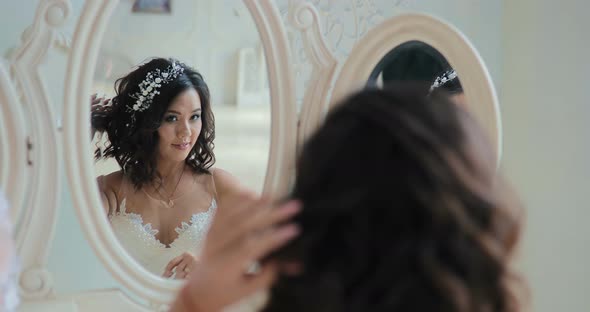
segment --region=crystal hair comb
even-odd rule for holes
[[[457,78],[457,74],[455,70],[451,69],[451,70],[446,71],[441,75],[436,78],[434,82],[431,86],[429,92],[430,90],[430,92],[439,87],[447,82]]]
[[[182,66],[176,63],[172,63],[165,71],[158,69],[148,72],[145,79],[139,84],[140,91],[129,96],[137,101],[131,106],[127,106],[127,110],[133,113],[147,110],[153,102],[153,98],[160,93],[159,88],[164,84],[171,82],[181,74],[185,70]]]

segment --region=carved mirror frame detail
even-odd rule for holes
[[[16,225],[14,234],[21,265],[18,282],[20,295],[25,299],[36,299],[50,297],[53,291],[53,283],[51,275],[45,267],[54,232],[54,227],[61,188],[61,156],[58,114],[50,100],[46,87],[40,73],[40,66],[46,58],[49,49],[54,46],[67,49],[67,37],[59,30],[70,15],[72,5],[66,0],[46,0],[40,2],[35,13],[34,22],[23,32],[21,44],[9,54],[0,66],[0,98],[2,102],[2,113],[12,117],[2,122],[1,131],[7,133],[7,137],[2,137],[2,146],[11,146],[2,153],[2,168],[9,168],[6,176],[1,176],[2,185],[7,191],[11,206],[12,221]]]
[[[327,105],[335,73],[338,65],[338,61],[327,45],[323,36],[320,24],[321,20],[318,12],[314,5],[305,1],[298,2],[290,9],[288,17],[291,24],[301,32],[303,47],[307,57],[312,66],[310,78],[303,98],[298,130],[298,146],[301,146],[305,141],[319,125],[326,113],[325,109]]]

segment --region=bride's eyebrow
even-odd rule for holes
[[[168,110],[167,113],[171,113],[180,115],[181,113],[177,111],[173,110]],[[191,113],[199,112],[197,111],[202,111],[202,109],[200,108],[198,108],[192,111],[194,112]]]

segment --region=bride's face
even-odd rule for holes
[[[165,113],[161,124],[158,130],[159,139],[158,148],[159,159],[170,161],[182,161],[186,159],[189,153],[195,144],[201,131],[202,125],[201,115],[202,111],[200,98],[198,93],[195,89],[190,88],[176,96],[168,109]]]

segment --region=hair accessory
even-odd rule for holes
[[[137,101],[131,106],[127,106],[127,111],[133,112],[133,120],[134,118],[134,113],[144,111],[148,109],[152,103],[155,96],[161,93],[157,90],[163,85],[172,81],[180,75],[185,70],[182,66],[176,63],[172,63],[165,71],[158,69],[148,72],[146,77],[139,85],[140,91],[129,96]]]
[[[456,78],[458,76],[455,70],[451,69],[451,70],[446,71],[441,75],[436,78],[434,82],[431,86],[429,92],[430,90],[430,92],[439,87],[447,82],[452,80]]]

